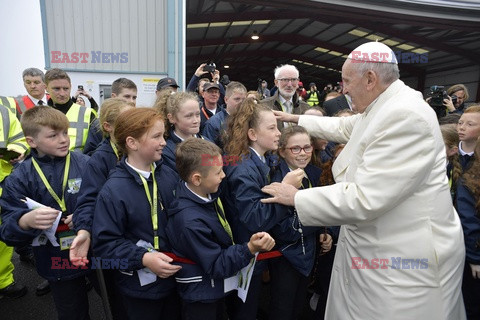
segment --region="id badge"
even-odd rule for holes
[[[60,250],[66,250],[70,249],[72,243],[75,237],[76,236],[74,231],[73,230],[69,230],[69,231],[62,232],[58,234],[59,241],[60,245]]]

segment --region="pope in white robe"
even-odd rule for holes
[[[325,318],[329,320],[420,319],[439,319],[461,320],[466,318],[461,290],[465,251],[461,224],[452,203],[446,171],[445,149],[435,112],[423,99],[421,93],[410,88],[398,79],[398,67],[392,50],[383,44],[375,42],[364,44],[353,51],[342,68],[344,93],[351,96],[356,116],[336,118],[289,115],[276,111],[279,120],[297,122],[308,129],[312,136],[346,144],[332,168],[336,185],[300,190],[288,185],[275,183],[263,189],[274,197],[263,201],[294,205],[304,226],[329,226],[342,225],[333,268]]]

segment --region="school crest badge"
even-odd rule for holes
[[[76,178],[74,179],[69,179],[68,182],[68,188],[67,192],[71,194],[75,194],[79,192],[81,185],[82,179],[80,178]]]

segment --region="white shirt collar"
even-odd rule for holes
[[[35,104],[33,105],[38,105],[38,101],[42,100],[45,106],[46,104],[47,106],[47,102],[46,95],[45,93],[42,99],[37,99],[33,97],[29,94],[26,95],[30,98],[29,99]]]
[[[458,147],[460,155],[464,156],[465,155],[473,156],[474,155],[474,151],[468,153],[463,150],[462,147],[462,141],[459,142],[459,147]]]
[[[187,183],[185,181],[185,185],[188,190],[189,190],[198,197],[202,200],[206,202],[212,201],[211,200],[211,196],[212,195],[208,194],[208,198],[203,197],[199,195],[191,189],[189,188]]]
[[[288,100],[287,100],[282,96],[279,94],[279,98],[282,105],[284,105],[286,101],[288,101],[292,102],[292,106],[293,104],[293,96]]]
[[[125,159],[125,163],[134,170],[140,174],[145,178],[148,179],[150,177],[151,173],[150,171],[146,171],[138,169],[134,167],[130,164],[128,163],[128,159],[129,158]],[[156,167],[156,165],[154,162],[154,167]]]

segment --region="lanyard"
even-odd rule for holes
[[[302,189],[306,189],[304,184],[305,178],[308,182],[308,188],[312,188],[312,185],[310,179],[305,175],[303,179],[302,180]]]
[[[64,196],[64,191],[66,187],[68,178],[70,162],[70,151],[66,157],[66,161],[64,171],[64,177],[62,185],[62,199],[60,199],[51,186],[47,180],[43,172],[38,164],[35,159],[36,158],[32,158],[32,162],[36,170],[44,184],[47,189],[56,202],[58,203],[62,211],[62,212],[66,213],[67,212],[66,207]]]
[[[157,213],[158,207],[158,202],[157,183],[154,175],[155,169],[154,165],[151,163],[151,175],[153,183],[153,202],[151,197],[150,192],[146,179],[139,173],[141,179],[144,187],[147,198],[151,207],[151,216],[153,228],[154,238],[154,249],[158,251],[159,249],[158,225],[158,217]],[[165,209],[160,201],[161,206],[161,210]]]
[[[224,215],[224,211],[222,202],[221,202],[220,198],[216,198],[218,199],[214,202],[214,206],[218,216],[220,222],[222,226],[228,234],[232,240],[232,243],[234,243],[233,238],[233,236],[230,225],[229,224]]]
[[[211,117],[209,115],[208,117],[207,111],[206,113],[205,107],[202,107],[201,109],[203,113],[207,120]]]
[[[118,161],[119,158],[118,150],[115,144],[112,140],[110,140],[110,144],[117,158]]]

